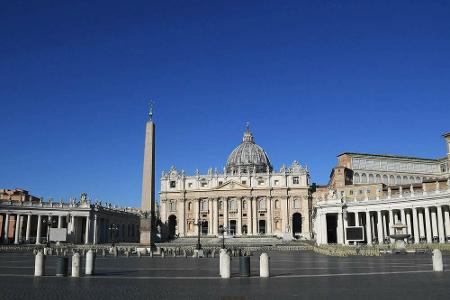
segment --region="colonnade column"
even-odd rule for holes
[[[372,238],[371,225],[371,221],[370,212],[368,211],[366,211],[366,223],[367,241],[367,245],[372,245]]]
[[[4,233],[4,237],[3,239],[6,244],[8,242],[8,238],[9,224],[9,216],[8,212],[5,216],[5,220]]]
[[[444,244],[445,240],[444,225],[442,213],[442,208],[441,206],[437,206],[437,214],[438,228],[439,242]]]
[[[448,206],[446,210],[445,208],[444,215],[445,227],[446,235],[447,239],[450,235],[450,215],[449,208]]]
[[[418,219],[417,208],[413,208],[412,210],[413,214],[413,223],[414,239],[414,243],[418,244],[420,241],[419,228],[418,224],[419,220]]]
[[[228,199],[225,197],[223,200],[223,215],[224,225],[222,225],[228,229],[229,229],[228,214]],[[226,236],[228,233],[229,232],[225,232]]]
[[[344,240],[344,242],[347,246],[349,243],[349,242],[346,235],[347,230],[348,226],[348,213],[347,213],[345,218],[345,215],[343,215],[343,220],[344,226],[343,224],[344,229],[343,227],[344,232],[343,234]]]
[[[323,244],[327,244],[328,243],[327,232],[327,224],[326,215],[325,213],[321,215],[321,223],[320,221],[321,227],[321,239]]]
[[[186,234],[185,226],[186,226],[185,207],[186,199],[182,199],[180,205],[181,206],[180,210],[178,214],[180,217],[179,223],[178,226],[178,232],[180,235],[181,236],[185,236]]]
[[[29,242],[30,238],[31,225],[31,221],[32,215],[30,214],[29,213],[27,217],[26,234],[25,241],[28,242]]]
[[[62,228],[62,217],[60,214],[58,217],[58,228]]]
[[[253,215],[252,208],[252,197],[250,197],[247,202],[247,218],[248,216],[247,225],[247,230],[249,235],[251,235],[253,234],[252,223],[252,218],[253,220],[252,213]]]
[[[426,206],[424,210],[425,216],[425,223],[426,237],[427,243],[432,243],[432,236],[431,229],[430,214],[428,206],[427,208]]]
[[[359,212],[355,212],[354,215],[355,213],[355,226],[360,226],[359,217]]]
[[[85,231],[85,244],[88,244],[89,242],[90,223],[90,218],[89,214],[86,218]],[[121,226],[119,226],[119,233],[121,229]]]
[[[438,230],[437,223],[437,219],[436,212],[433,208],[433,210],[431,210],[431,217],[432,231],[432,235],[433,239],[436,238],[438,238],[438,233],[437,228]]]
[[[407,211],[406,212],[406,217],[407,233],[411,235],[412,235],[412,229],[411,218],[411,214],[409,210]]]
[[[16,216],[15,228],[14,237],[14,244],[19,244],[19,230],[20,216],[18,213]]]
[[[389,233],[390,236],[393,232],[391,232],[391,227],[394,223],[393,211],[391,208],[389,211],[389,226],[387,226]],[[394,244],[394,239],[390,238],[391,245],[393,242]]]
[[[237,209],[238,213],[237,226],[237,235],[241,235],[242,233],[241,229],[242,227],[242,202],[241,198],[238,198],[237,201]]]
[[[387,217],[386,213],[384,214],[382,214],[382,218],[383,230],[383,237],[387,237],[388,235],[388,230],[387,225],[388,227]]]
[[[337,217],[337,243],[340,244],[344,244],[343,231],[343,221],[342,212],[338,212]]]
[[[383,228],[382,215],[381,211],[377,211],[377,228],[378,236],[377,234],[378,242],[379,244],[383,244],[384,238],[384,232]]]
[[[41,240],[41,230],[42,216],[40,215],[38,215],[37,226],[36,240],[36,244],[40,244]]]
[[[419,225],[419,241],[423,238],[425,238],[426,237],[424,223],[424,214],[422,210],[420,210],[418,211]]]
[[[93,231],[93,244],[97,244],[97,214],[94,214],[94,218]],[[127,237],[128,235],[128,230],[127,232]]]

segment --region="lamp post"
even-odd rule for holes
[[[196,249],[198,250],[202,249],[200,241],[201,231],[202,227],[207,223],[207,221],[202,219],[202,220],[199,219],[197,223],[193,223],[198,227],[198,237]]]
[[[222,249],[225,249],[224,236],[224,235],[227,230],[227,228],[222,225],[220,225],[219,228],[219,232],[222,236]]]
[[[112,243],[112,246],[114,246],[114,239],[115,231],[116,233],[119,229],[119,226],[118,225],[113,223],[114,224],[110,224],[110,227],[109,225],[108,229],[110,232],[111,239]],[[114,236],[113,234],[114,231]]]
[[[50,215],[49,215],[47,220],[42,220],[42,222],[44,225],[44,227],[46,223],[47,227],[47,244],[50,245],[50,229],[55,223],[56,225],[56,220],[53,220],[52,216]]]

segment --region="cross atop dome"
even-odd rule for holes
[[[243,142],[247,142],[254,143],[254,141],[252,133],[250,131],[250,123],[248,122],[246,122],[246,131],[244,132],[243,141]]]

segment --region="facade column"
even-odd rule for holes
[[[425,238],[426,238],[426,233],[425,235],[426,229],[425,231],[424,216],[424,212],[422,210],[418,210],[418,215],[419,223],[418,221],[419,227],[419,241]]]
[[[401,219],[401,223],[404,225],[406,225],[406,214],[404,209],[400,209]]]
[[[266,234],[271,234],[272,232],[272,197],[269,197],[265,200],[267,200],[267,214],[266,223],[267,221],[266,228]]]
[[[450,214],[448,206],[446,210],[445,208],[444,215],[445,227],[446,235],[447,239],[450,235]]]
[[[20,220],[20,216],[18,213],[16,216],[15,228],[14,237],[14,244],[19,244],[19,228]]]
[[[387,217],[386,213],[382,213],[382,217],[383,231],[383,237],[388,237],[388,230],[387,225],[388,227]]]
[[[366,211],[366,222],[367,240],[367,245],[372,245],[372,240],[371,223],[371,219],[370,212],[368,211]]]
[[[253,210],[252,218],[253,216],[252,220],[253,234],[256,235],[258,234],[257,219],[258,214],[257,209],[257,200],[258,199],[254,198],[252,200],[252,212]]]
[[[219,217],[218,206],[218,199],[216,198],[214,199],[213,200],[213,216],[214,214],[213,223],[213,234],[217,236],[219,235],[218,232]]]
[[[282,234],[287,233],[288,229],[288,197],[284,198],[283,197],[280,201],[281,203],[281,207],[282,225]]]
[[[241,234],[242,236],[242,230],[241,232],[242,226],[242,201],[240,197],[237,200],[236,198],[237,204],[237,212],[238,216],[237,223],[237,227],[236,234],[240,236]]]
[[[62,215],[59,215],[58,218],[58,228],[62,228]]]
[[[209,216],[208,225],[208,233],[209,235],[213,235],[214,233],[214,227],[213,222],[214,218],[213,217],[214,213],[213,200],[212,198],[208,198],[208,218]]]
[[[248,218],[247,223],[247,227],[248,235],[252,235],[253,234],[252,223],[253,215],[252,217],[253,212],[252,207],[252,197],[250,197],[247,201],[247,216]]]
[[[26,234],[25,241],[28,242],[29,242],[30,238],[31,224],[31,220],[32,216],[30,213],[27,217]]]
[[[432,236],[431,227],[430,216],[430,212],[428,207],[425,207],[424,211],[425,215],[425,223],[426,235],[427,243],[432,243]]]
[[[418,223],[418,219],[417,208],[413,208],[412,210],[413,214],[413,222],[412,220],[414,235],[414,243],[418,244],[420,241],[419,228]]]
[[[41,230],[42,216],[40,215],[38,215],[37,226],[36,240],[36,244],[40,244],[41,240]]]
[[[8,238],[9,224],[9,215],[10,214],[6,213],[5,218],[4,234],[4,238],[3,239],[5,243],[8,243],[9,242]]]
[[[337,217],[337,243],[342,245],[343,243],[344,245],[343,225],[343,219],[342,212],[338,212]]]
[[[89,215],[87,216],[86,216],[85,233],[85,244],[88,244],[90,239],[89,240],[90,226],[90,215]],[[121,226],[119,223],[119,233],[121,230]],[[120,238],[120,233],[119,236]]]
[[[433,238],[438,238],[438,232],[437,221],[436,210],[432,209],[434,210],[431,210],[431,214],[432,232],[433,240],[435,239]]]
[[[390,236],[393,233],[391,229],[391,227],[394,223],[393,211],[391,208],[389,211],[389,225],[387,226],[389,234]],[[391,244],[394,243],[394,239],[392,238],[390,238],[390,242]]]
[[[182,236],[186,236],[186,229],[185,231],[186,225],[186,217],[185,209],[186,199],[181,199],[180,204],[180,209],[177,214],[178,214],[180,218],[178,226],[178,231],[181,237]]]
[[[94,218],[93,231],[93,244],[97,244],[97,230],[98,232],[97,227],[97,214],[94,214]],[[128,236],[128,226],[127,228],[127,238]]]
[[[222,225],[226,228],[229,229],[228,212],[228,198],[225,197],[223,200],[223,215],[224,225]],[[225,233],[225,235],[228,235],[228,230]]]
[[[378,236],[377,234],[378,242],[380,245],[383,244],[384,238],[384,234],[382,218],[382,213],[381,211],[377,211],[377,230]]]
[[[359,212],[355,212],[354,215],[355,213],[355,226],[360,226],[360,223],[359,220],[360,222],[359,217]]]
[[[442,208],[441,206],[437,206],[437,214],[438,228],[439,242],[441,243],[445,243],[444,223],[443,221]]]

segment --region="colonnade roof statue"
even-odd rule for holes
[[[235,148],[231,153],[228,158],[226,165],[226,171],[231,174],[235,173],[239,171],[243,173],[261,173],[269,171],[271,172],[273,168],[267,155],[265,151],[258,145],[254,141],[253,135],[250,131],[248,123],[247,122],[247,127],[243,137],[242,143]]]

